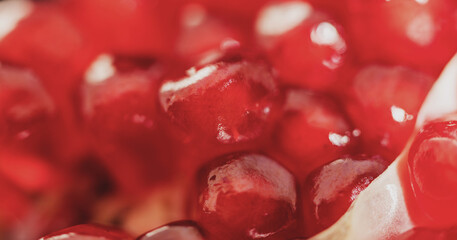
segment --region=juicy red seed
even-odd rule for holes
[[[162,107],[171,119],[191,137],[200,140],[207,140],[222,143],[231,143],[244,142],[258,138],[269,124],[275,107],[275,98],[277,90],[275,80],[267,65],[257,62],[242,60],[233,62],[220,62],[207,65],[199,69],[192,68],[188,72],[188,76],[178,80],[164,82],[160,89],[159,97]]]
[[[26,67],[34,72],[39,78],[50,97],[54,100],[53,105],[54,111],[58,111],[59,122],[52,125],[52,132],[49,126],[38,126],[42,120],[36,120],[34,126],[21,133],[21,137],[30,136],[26,142],[30,142],[38,136],[38,132],[46,132],[48,136],[52,136],[54,131],[59,126],[58,132],[63,141],[65,137],[66,144],[49,144],[47,136],[36,141],[42,145],[39,151],[51,151],[59,154],[59,160],[64,161],[72,158],[71,153],[77,151],[83,144],[76,125],[78,121],[75,117],[75,105],[73,97],[76,90],[80,74],[85,69],[97,52],[72,23],[53,2],[9,1],[1,1],[0,10],[8,20],[1,22],[14,28],[4,36],[0,36],[0,61],[11,63]],[[15,26],[12,20],[19,20]]]
[[[325,165],[311,173],[308,177],[304,187],[304,205],[306,228],[306,232],[307,236],[311,236],[329,227],[333,224],[346,212],[350,205],[365,188],[380,174],[384,171],[387,166],[382,160],[376,157],[371,158],[361,157],[346,157],[334,161]]]
[[[457,121],[447,121],[445,122],[436,122],[430,123],[423,127],[415,139],[412,145],[409,153],[408,164],[411,184],[416,203],[421,211],[433,225],[440,226],[448,226],[457,224],[457,208],[454,203],[457,199],[457,193],[453,190],[457,188],[457,163],[455,159],[457,159]]]
[[[64,94],[69,94],[68,89],[74,87],[77,77],[80,73],[89,63],[95,52],[91,45],[87,42],[78,30],[54,3],[35,3],[29,2],[5,1],[0,6],[1,11],[11,11],[11,14],[17,14],[4,24],[12,24],[17,17],[22,16],[12,30],[5,36],[0,36],[0,59],[6,62],[11,62],[29,67],[35,71],[43,80],[44,84],[51,94],[64,98],[69,97]]]
[[[61,5],[63,10],[80,30],[86,35],[88,39],[95,43],[105,51],[114,52],[129,55],[135,54],[158,55],[171,55],[171,50],[177,34],[178,24],[178,13],[184,1],[180,0],[161,1],[153,0],[133,0],[129,1],[117,0],[101,0],[97,1],[85,0],[71,0],[69,1],[62,1]]]
[[[41,83],[30,71],[12,67],[5,65],[0,65],[0,145],[18,148],[25,151],[29,151],[42,154],[51,154],[52,139],[55,138],[56,130],[56,107],[53,101],[41,84]]]
[[[395,240],[446,240],[452,240],[457,239],[457,230],[454,228],[441,230],[424,228],[416,228],[406,232],[395,238],[392,239]]]
[[[225,50],[239,46],[244,39],[239,30],[209,14],[206,8],[201,5],[195,4],[188,4],[183,9],[181,16],[182,20],[180,34],[177,41],[177,44],[174,50],[180,57],[192,66],[201,63],[197,60],[204,61],[216,55],[218,55]]]
[[[130,191],[141,191],[142,187],[170,175],[172,162],[170,158],[166,138],[162,135],[157,123],[157,88],[160,75],[160,69],[154,65],[146,67],[149,61],[124,58],[118,59],[110,55],[100,55],[86,73],[82,96],[83,104],[82,109],[87,129],[90,133],[93,146],[103,161],[117,179],[122,189]]]
[[[95,133],[108,140],[115,138],[126,139],[134,137],[137,139],[142,136],[146,136],[155,129],[157,95],[158,71],[150,67],[147,68],[138,64],[140,69],[135,69],[136,63],[133,61],[116,62],[121,69],[116,68],[115,64],[115,58],[109,55],[100,55],[86,73],[85,82],[83,88],[83,113],[85,118],[89,120]],[[99,76],[100,71],[104,74]]]
[[[286,155],[285,159],[285,164],[291,168],[297,176],[306,177],[307,173],[326,163],[331,161],[344,154],[349,153],[351,147],[355,145],[356,139],[352,136],[353,129],[346,117],[340,110],[334,101],[326,96],[305,90],[297,89],[290,89],[286,91],[286,97],[283,116],[279,121],[278,127],[275,131],[276,141],[275,146],[279,147],[281,153]]]
[[[456,4],[454,0],[430,1],[415,1],[411,0],[401,1],[381,1],[347,0],[347,9],[346,14],[348,25],[348,29],[359,58],[365,61],[379,61],[405,65],[426,71],[437,75],[457,50],[457,44],[455,40],[457,35],[457,24],[455,20]]]
[[[196,203],[193,209],[194,217],[208,233],[210,239],[281,239],[294,236],[298,221],[297,209],[299,205],[295,179],[288,171],[271,159],[263,155],[246,153],[228,155],[215,160],[207,165],[199,172],[198,179]]]
[[[346,107],[355,127],[361,130],[361,138],[364,151],[375,155],[380,154],[387,160],[392,161],[401,151],[413,130],[417,113],[425,97],[433,82],[433,79],[419,72],[399,66],[391,67],[375,65],[371,65],[360,70],[354,78],[352,89],[346,100]]]
[[[256,32],[258,36],[260,44],[264,47],[270,60],[278,71],[284,82],[288,84],[292,84],[314,89],[325,89],[335,84],[337,77],[337,69],[343,65],[347,48],[346,43],[341,32],[341,27],[326,15],[314,10],[309,3],[298,1],[286,1],[269,5],[262,9],[259,14],[256,25]]]
[[[196,222],[190,221],[180,221],[178,222],[174,222],[150,231],[137,238],[137,240],[161,240],[165,239],[180,240],[204,240],[203,234]]]
[[[94,239],[119,240],[133,240],[133,238],[126,233],[120,230],[113,228],[99,225],[95,224],[83,224],[64,229],[47,235],[39,239],[42,240],[47,240],[60,239],[71,240]]]

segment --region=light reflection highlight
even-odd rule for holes
[[[430,44],[433,40],[435,36],[435,25],[432,17],[427,13],[423,13],[418,15],[410,21],[408,25],[407,24],[406,34],[409,39],[415,43],[421,46],[425,46]]]
[[[161,93],[165,92],[174,91],[178,91],[188,87],[211,75],[213,72],[217,70],[217,66],[215,65],[211,65],[204,67],[197,71],[195,68],[190,68],[192,69],[187,70],[188,77],[182,78],[181,80],[177,81],[170,81],[163,84],[160,90]]]
[[[184,9],[181,16],[182,25],[188,27],[196,27],[202,24],[207,17],[206,9],[201,5],[197,4],[188,4]]]
[[[336,27],[332,24],[328,22],[322,22],[313,28],[310,34],[310,38],[313,43],[322,46],[326,46],[330,47],[336,51],[336,54],[334,54],[327,59],[324,59],[322,62],[323,65],[330,69],[335,69],[341,64],[342,60],[341,54],[346,51],[346,43],[340,35]]]
[[[291,1],[272,5],[263,9],[260,13],[256,23],[256,29],[257,33],[266,36],[276,36],[281,35],[291,30],[299,25],[308,18],[310,17],[313,11],[312,7],[307,3],[299,1]]]
[[[424,5],[428,3],[428,0],[415,0],[416,2],[422,5]]]
[[[400,123],[408,121],[413,119],[414,117],[413,115],[409,114],[403,109],[399,107],[395,106],[391,106],[391,115],[393,120]]]
[[[350,139],[348,136],[330,132],[328,137],[330,141],[333,145],[341,147],[347,145],[349,143]]]
[[[104,81],[113,76],[116,72],[116,70],[113,64],[114,60],[113,56],[112,56],[108,54],[102,54],[98,56],[87,70],[85,74],[85,81],[88,83],[95,84],[100,83]]]
[[[315,43],[319,45],[336,45],[340,41],[340,37],[336,28],[331,24],[327,22],[323,22],[319,24],[318,25],[318,26],[313,29],[311,33],[311,40]]]

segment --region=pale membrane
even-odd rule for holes
[[[0,2],[0,42],[6,37],[12,32],[13,32],[19,23],[26,18],[32,13],[34,6],[32,2],[23,0],[11,0]]]

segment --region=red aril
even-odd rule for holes
[[[356,146],[357,138],[352,135],[354,130],[345,115],[339,108],[332,98],[325,95],[301,89],[289,89],[285,91],[286,99],[283,109],[284,113],[278,124],[274,134],[273,148],[279,148],[279,155],[286,155],[280,158],[300,179],[304,179],[308,173],[320,166],[334,160],[340,156],[351,152],[351,147]]]
[[[9,26],[8,31],[0,32],[0,60],[6,62],[28,67],[38,74],[46,87],[53,97],[57,97],[61,100],[69,101],[70,88],[74,88],[79,75],[95,55],[95,50],[78,30],[55,4],[50,2],[10,1],[5,1],[0,4],[0,14],[5,17],[4,21],[2,17],[2,24]]]
[[[117,62],[118,58],[108,54],[104,54],[98,56],[86,73],[82,91],[83,91],[82,108],[84,116],[90,120],[95,135],[100,135],[107,140],[114,141],[121,141],[133,136],[140,137],[146,137],[155,129],[155,125],[157,96],[157,86],[160,75],[160,70],[152,68],[152,60],[145,67],[133,61],[121,62]]]
[[[159,92],[159,98],[162,108],[168,116],[167,122],[171,122],[167,128],[169,135],[176,139],[176,147],[181,153],[182,158],[181,163],[183,169],[191,175],[201,164],[210,159],[223,154],[250,149],[256,149],[267,141],[278,111],[278,90],[276,86],[276,79],[269,66],[262,61],[242,59],[236,56],[223,61],[192,68],[187,72],[188,76],[175,80],[168,80],[162,83]]]
[[[326,89],[331,87],[336,83],[338,70],[344,63],[347,48],[345,40],[341,32],[341,28],[334,20],[322,13],[313,9],[307,2],[299,1],[282,1],[268,5],[261,10],[257,18],[256,27],[256,33],[260,43],[264,48],[269,58],[273,65],[279,73],[284,83],[315,89]]]
[[[424,126],[416,137],[410,149],[408,160],[408,165],[410,185],[412,191],[408,192],[409,196],[408,200],[409,204],[408,208],[413,221],[417,222],[417,225],[444,227],[453,226],[457,224],[457,208],[454,203],[457,199],[457,193],[453,190],[457,189],[457,162],[455,161],[457,154],[457,121],[447,121],[443,122],[433,122]]]
[[[196,187],[197,193],[194,200],[196,203],[192,210],[195,218],[207,232],[210,239],[282,239],[296,236],[299,219],[299,200],[294,177],[287,170],[271,159],[262,155],[250,153],[242,153],[223,156],[209,163],[200,170]]]
[[[198,64],[207,60],[218,56],[227,49],[239,47],[245,40],[245,38],[240,31],[241,30],[235,28],[234,26],[222,21],[209,13],[207,9],[203,6],[198,4],[187,4],[183,9],[180,16],[181,20],[180,30],[176,45],[174,50],[178,56],[191,66]]]
[[[154,0],[100,0],[96,1],[88,0],[71,0],[69,1],[60,1],[62,9],[82,32],[86,35],[88,39],[96,44],[104,51],[113,52],[117,54],[127,55],[166,56],[171,54],[177,33],[178,25],[178,16],[183,0],[170,0],[166,1]]]
[[[386,160],[391,161],[398,155],[413,131],[417,114],[424,99],[434,80],[423,73],[399,66],[391,66],[371,65],[363,68],[354,77],[352,85],[345,99],[347,111],[356,128],[362,131],[360,135],[364,152],[374,155],[382,155]]]
[[[154,182],[169,175],[171,171],[172,158],[168,154],[172,154],[172,151],[168,151],[168,144],[157,125],[157,88],[161,74],[160,67],[153,64],[152,60],[116,57],[108,54],[103,54],[96,59],[86,73],[82,97],[82,110],[87,130],[91,133],[89,137],[93,138],[92,145],[118,182],[123,190],[137,192]]]
[[[312,236],[329,227],[337,221],[347,210],[352,202],[357,198],[358,194],[362,191],[380,174],[387,168],[386,163],[378,157],[367,157],[362,156],[358,157],[344,157],[327,164],[312,172],[308,177],[304,186],[304,205],[305,227],[307,236]]]
[[[274,101],[277,91],[275,79],[267,65],[263,63],[245,60],[231,62],[219,62],[207,65],[199,69],[193,68],[188,71],[188,76],[175,80],[165,81],[160,88],[159,98],[162,108],[175,123],[194,138],[216,141],[226,144],[253,140],[260,136],[269,121],[274,110]]]
[[[348,25],[347,29],[358,57],[363,61],[379,61],[394,64],[399,64],[416,68],[434,75],[439,74],[443,67],[457,50],[457,23],[456,18],[457,6],[455,1],[451,0],[432,1],[424,0],[406,0],[396,1],[374,0],[370,1],[360,0],[348,0],[346,14]]]
[[[54,147],[50,144],[44,144],[47,140],[43,137],[44,150],[49,147],[62,153],[59,157],[62,161],[73,158],[73,154],[79,151],[84,144],[80,142],[78,123],[75,117],[74,97],[80,74],[85,69],[97,52],[53,1],[13,1],[2,1],[0,5],[0,15],[2,27],[9,26],[8,31],[0,32],[0,61],[26,67],[34,72],[39,78],[47,93],[54,101],[53,105],[54,111],[59,111],[59,132],[66,137],[64,146]],[[47,131],[44,126],[40,131]]]
[[[57,117],[56,105],[42,85],[39,79],[29,70],[18,68],[0,64],[0,143],[1,145],[19,149],[23,151],[36,153],[49,156],[57,150],[51,147],[58,143],[53,141],[56,137],[58,126],[56,123]]]

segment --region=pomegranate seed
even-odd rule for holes
[[[101,0],[97,1],[85,0],[71,0],[69,1],[62,1],[62,9],[90,40],[96,43],[103,51],[114,52],[119,54],[130,55],[136,54],[152,56],[155,55],[170,55],[177,34],[178,24],[178,14],[180,10],[182,0],[161,1],[155,0]]]
[[[220,62],[207,65],[199,69],[192,68],[188,72],[188,76],[175,81],[167,81],[161,85],[159,98],[162,107],[172,120],[194,138],[214,140],[223,144],[247,141],[260,137],[270,120],[274,107],[274,101],[277,91],[275,79],[266,65],[258,62],[242,60],[233,62]]]
[[[174,81],[165,81],[160,88],[159,97],[162,108],[170,118],[165,122],[172,122],[166,128],[169,135],[175,139],[175,149],[179,149],[179,159],[181,171],[190,177],[206,161],[220,155],[238,151],[257,149],[267,142],[279,109],[277,89],[274,75],[270,72],[270,68],[263,62],[252,60],[239,60],[238,56],[230,57],[226,60],[204,65],[200,68],[191,68],[188,72],[188,76]]]
[[[457,170],[455,160],[457,153],[456,137],[457,131],[457,121],[446,121],[444,122],[436,122],[430,123],[423,127],[415,139],[410,149],[408,161],[408,167],[410,175],[410,179],[415,203],[420,210],[414,211],[413,215],[420,215],[419,212],[424,213],[421,219],[412,219],[422,224],[422,221],[427,221],[429,226],[445,227],[457,224],[457,208],[454,204],[457,198],[457,193],[451,189],[457,189],[457,181],[455,177]]]
[[[338,159],[319,168],[314,171],[308,176],[304,189],[304,204],[306,228],[307,236],[311,236],[329,227],[337,221],[347,210],[352,202],[357,198],[358,194],[362,191],[380,174],[387,168],[386,164],[380,159],[375,157],[371,158],[363,157],[347,157]]]
[[[420,69],[432,74],[439,74],[446,63],[457,50],[457,25],[455,15],[457,11],[457,6],[454,0],[432,1],[417,1],[413,0],[397,1],[389,1],[377,0],[373,1],[353,0],[347,0],[347,13],[348,29],[359,58],[366,62],[375,60],[385,62],[404,65]]]
[[[52,139],[56,137],[56,121],[57,117],[55,104],[34,74],[27,70],[4,65],[0,65],[0,143],[7,146],[45,155],[51,155],[53,143]]]
[[[168,224],[150,231],[137,238],[137,240],[161,240],[165,239],[182,240],[204,240],[201,231],[196,223],[192,221],[179,221],[181,222],[176,222]]]
[[[317,238],[398,237],[402,239],[452,239],[457,237],[457,191],[456,165],[453,161],[457,132],[455,116],[430,123],[418,133],[414,131],[417,113],[434,79],[445,63],[457,50],[457,2],[453,0],[341,0],[336,2],[329,0],[167,0],[0,0],[0,197],[0,239],[32,239],[65,227],[89,221],[116,223],[131,233],[144,233],[137,240],[165,239],[214,240],[250,239],[285,240],[308,238],[328,228],[344,216],[331,230]],[[69,239],[134,240],[125,231],[90,224],[71,227],[45,236],[42,240]],[[401,152],[400,156],[388,171],[369,186]],[[188,190],[189,177],[196,175],[195,187]],[[348,226],[347,235],[335,233]],[[452,70],[442,74],[452,76]]]
[[[74,95],[80,74],[87,66],[95,55],[97,51],[53,2],[11,1],[1,1],[0,6],[0,15],[2,26],[9,25],[8,31],[0,33],[0,61],[25,66],[33,71],[40,79],[49,96],[54,100],[53,106],[59,113],[59,131],[62,137],[61,142],[67,142],[58,147],[41,141],[46,147],[40,148],[44,150],[51,148],[59,152],[59,160],[64,161],[73,158],[73,154],[79,151],[84,144],[79,135],[78,123],[75,117]],[[24,130],[20,135],[26,139],[28,133],[35,134]],[[46,128],[38,128],[42,131],[46,132]]]
[[[98,57],[87,71],[83,88],[83,104],[82,108],[87,128],[93,138],[93,144],[96,150],[119,183],[121,188],[125,190],[140,192],[142,188],[158,180],[170,175],[172,161],[168,159],[167,143],[157,125],[157,88],[160,70],[143,59],[116,58],[111,55],[103,54]]]
[[[51,240],[56,239],[75,240],[95,239],[118,240],[134,240],[129,235],[121,231],[116,229],[95,224],[83,224],[64,229],[50,234],[39,239],[42,240]]]
[[[45,86],[52,95],[63,99],[67,99],[69,93],[68,89],[73,88],[77,79],[77,75],[83,70],[95,55],[95,51],[76,28],[55,4],[44,2],[34,3],[26,1],[5,1],[0,4],[1,14],[9,14],[12,16],[6,16],[6,22],[2,23],[10,25],[9,31],[0,33],[0,58],[2,61],[9,62],[28,67],[35,71],[42,79]]]
[[[398,66],[392,67],[376,65],[370,65],[360,70],[355,77],[353,81],[352,89],[346,100],[347,108],[350,118],[353,120],[355,127],[361,130],[361,138],[364,151],[374,155],[380,154],[387,160],[392,161],[400,152],[413,130],[417,113],[425,97],[433,82],[433,79],[419,72],[403,67]]]
[[[193,210],[196,219],[208,233],[210,239],[282,239],[294,236],[298,221],[298,197],[295,179],[288,171],[271,159],[263,155],[243,153],[223,156],[203,167],[199,173],[197,186],[198,202]]]
[[[220,55],[226,50],[239,47],[243,39],[242,33],[237,29],[230,25],[221,21],[208,13],[207,9],[201,5],[195,4],[188,4],[183,9],[181,16],[181,30],[177,42],[176,50],[178,55],[192,66],[209,58]]]
[[[327,96],[305,90],[297,89],[290,89],[286,91],[286,101],[284,107],[284,113],[275,132],[275,138],[278,141],[273,144],[279,147],[280,155],[286,155],[284,163],[292,169],[297,176],[305,178],[309,172],[324,164],[329,162],[346,153],[349,153],[356,140],[352,133],[353,129],[346,117],[340,110],[333,100]]]
[[[95,133],[108,140],[119,141],[124,141],[129,138],[134,137],[140,137],[147,138],[155,128],[156,102],[156,92],[159,75],[157,71],[151,68],[145,70],[131,62],[129,67],[126,62],[120,63],[116,66],[115,58],[111,55],[103,54],[96,59],[86,73],[83,89],[83,106],[84,115],[89,119]]]
[[[266,50],[270,60],[278,71],[284,82],[288,84],[292,84],[314,89],[325,89],[335,84],[337,71],[335,71],[343,65],[347,48],[345,40],[341,33],[341,27],[337,24],[329,17],[313,9],[310,4],[300,1],[287,1],[269,5],[260,11],[256,24],[256,30],[260,43]]]

